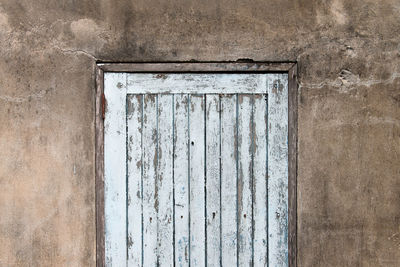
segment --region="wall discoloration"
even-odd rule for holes
[[[295,2],[278,0],[258,1],[170,1],[161,3],[150,0],[96,1],[91,0],[77,1],[29,0],[0,0],[0,103],[0,236],[0,266],[95,266],[94,169],[94,60],[113,61],[138,61],[235,60],[242,58],[264,61],[298,60],[300,89],[299,94],[298,245],[300,266],[396,266],[400,259],[398,236],[400,221],[399,204],[400,100],[400,3],[394,0],[383,1],[339,0],[333,2],[300,0]]]

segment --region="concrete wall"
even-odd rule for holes
[[[0,0],[0,266],[95,266],[94,138],[94,69],[96,61],[222,61],[249,58],[260,61],[299,61],[299,160],[298,183],[298,266],[399,266],[400,260],[400,2],[396,0],[324,0],[316,1],[296,0],[207,0],[203,1],[111,0]]]

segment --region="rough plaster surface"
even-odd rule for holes
[[[109,61],[222,61],[249,58],[260,61],[277,61],[296,60],[299,64],[299,155],[298,186],[298,266],[399,266],[400,260],[400,2],[396,0],[374,1],[368,0],[298,1],[280,0],[159,1],[153,0],[122,1],[100,0],[0,0],[0,252],[0,266],[95,266],[94,153],[94,68],[96,60]]]

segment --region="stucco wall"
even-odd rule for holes
[[[249,58],[259,61],[297,61],[299,66],[299,83],[298,258],[299,266],[399,266],[400,262],[400,4],[398,0],[373,1],[369,0],[298,1],[280,0],[159,1],[153,0],[121,1],[101,0],[0,0],[0,266],[95,266],[94,145],[94,69],[96,61],[222,61]]]

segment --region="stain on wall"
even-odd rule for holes
[[[107,0],[0,0],[0,178],[0,266],[95,266],[94,131],[94,70],[96,61],[223,61],[249,58],[259,61],[298,61],[299,69],[298,254],[298,266],[398,266],[400,258],[400,1],[344,0],[325,1],[253,0],[182,1],[128,0],[115,1]]]

